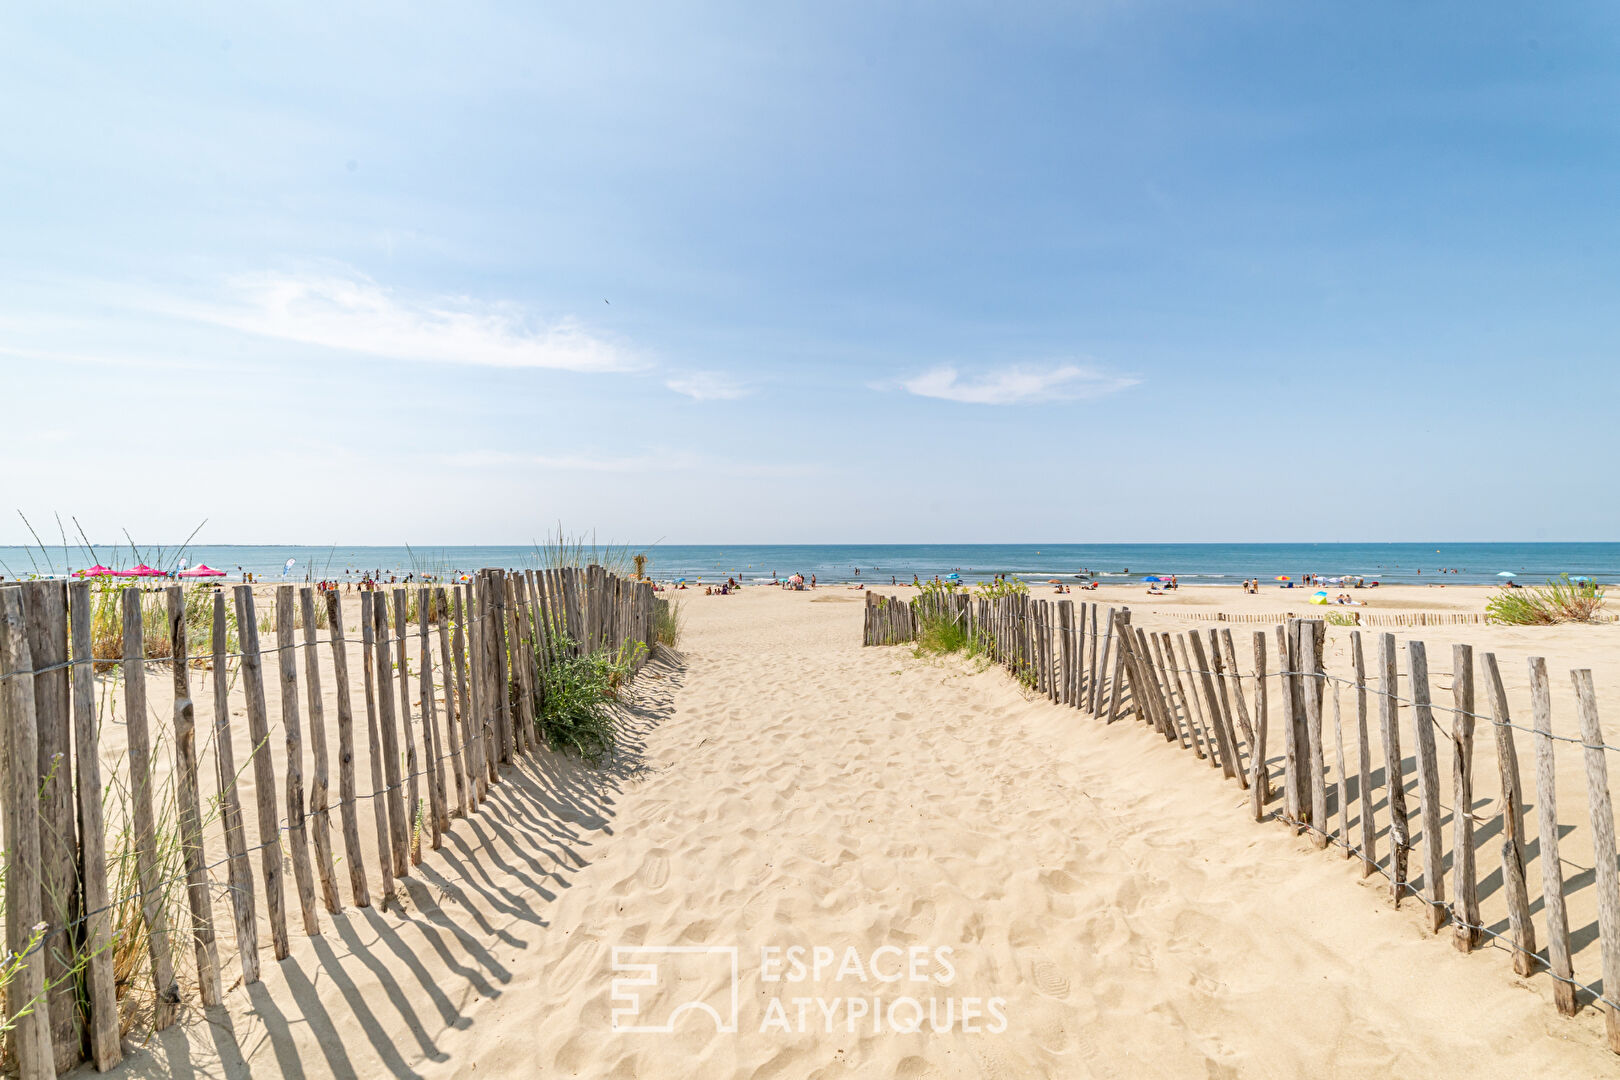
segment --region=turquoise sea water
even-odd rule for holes
[[[1039,580],[1088,572],[1104,580],[1174,574],[1187,584],[1234,584],[1252,576],[1268,582],[1278,575],[1355,575],[1390,583],[1499,583],[1502,570],[1514,573],[1520,583],[1536,583],[1561,573],[1588,576],[1602,582],[1620,582],[1620,543],[1519,543],[1323,544],[719,545],[661,545],[647,550],[654,578],[715,581],[732,575],[749,582],[800,573],[827,582],[908,580],[956,571],[969,581],[1004,573]],[[274,545],[194,545],[184,550],[124,544],[121,548],[96,546],[96,557],[109,566],[128,567],[141,560],[162,570],[204,562],[235,577],[244,570],[273,581],[355,577],[368,570],[397,575],[473,570],[482,567],[526,567],[540,564],[533,546],[470,546],[431,548]],[[0,572],[7,577],[82,568],[91,558],[81,547],[0,548]],[[294,566],[283,578],[288,558]]]

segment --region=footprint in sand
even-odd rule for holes
[[[639,874],[642,885],[649,890],[660,890],[667,882],[669,874],[669,866],[667,854],[661,850],[655,850],[643,861]]]
[[[1039,992],[1052,998],[1063,998],[1068,995],[1070,988],[1069,979],[1057,965],[1044,958],[1039,958],[1034,961],[1032,972],[1035,985]]]

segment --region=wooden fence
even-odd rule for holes
[[[1571,671],[1579,736],[1555,733],[1548,667],[1541,657],[1527,661],[1531,725],[1515,722],[1495,655],[1454,644],[1450,672],[1430,671],[1424,643],[1383,633],[1365,646],[1360,629],[1348,629],[1348,676],[1326,670],[1326,622],[1295,617],[1252,635],[1252,665],[1244,672],[1232,630],[1170,631],[1138,627],[1129,608],[1066,600],[926,594],[910,602],[868,594],[865,643],[886,644],[912,640],[929,619],[952,618],[967,630],[971,641],[1034,691],[1110,723],[1129,717],[1216,768],[1246,792],[1253,820],[1276,819],[1359,862],[1361,876],[1384,875],[1393,905],[1409,897],[1425,905],[1427,929],[1437,935],[1449,922],[1455,947],[1466,952],[1488,943],[1508,951],[1518,975],[1549,974],[1557,1011],[1573,1016],[1583,995],[1604,1011],[1609,1049],[1620,1053],[1620,878],[1607,756],[1620,748],[1604,744],[1591,670]],[[1595,935],[1604,992],[1575,978],[1568,896],[1591,883],[1595,897]],[[1565,803],[1586,803],[1587,829],[1559,817],[1558,755],[1579,751],[1585,783]],[[1474,788],[1475,721],[1490,725],[1498,783],[1496,798],[1484,800]],[[1535,809],[1536,862],[1543,903],[1540,926],[1533,917],[1527,872],[1528,806]],[[1530,737],[1534,764],[1534,801],[1528,803],[1519,768],[1519,734]],[[1565,875],[1571,838],[1590,845],[1590,870]],[[1482,880],[1506,915],[1494,930],[1481,916]],[[1479,866],[1480,836],[1500,838],[1496,868]],[[1451,704],[1435,700],[1436,678],[1450,678]],[[1272,765],[1279,733],[1283,744],[1279,790]],[[1352,694],[1353,722],[1341,712],[1341,690]]]
[[[388,896],[455,817],[475,813],[506,765],[539,747],[535,717],[551,665],[603,649],[642,667],[654,637],[657,601],[650,587],[593,567],[521,571],[484,570],[471,583],[391,589],[359,594],[368,777],[356,776],[355,708],[341,593],[280,585],[275,591],[274,644],[261,644],[253,585],[235,586],[229,608],[224,591],[194,586],[189,599],[212,600],[204,621],[178,585],[148,594],[132,588],[100,602],[120,604],[121,654],[99,656],[92,636],[94,585],[48,581],[0,586],[0,760],[5,788],[3,823],[9,858],[5,883],[6,945],[14,971],[5,989],[12,1055],[25,1080],[54,1076],[88,1057],[103,1071],[120,1061],[120,999],[129,989],[114,979],[115,909],[133,903],[141,909],[125,933],[143,933],[154,993],[152,1024],[170,1026],[188,992],[177,975],[177,947],[194,953],[195,993],[205,1006],[222,1000],[222,976],[209,871],[225,867],[236,953],[245,984],[259,979],[263,912],[274,958],[289,955],[285,867],[291,866],[297,923],[309,936],[322,934],[320,910],[342,911],[331,816],[338,815],[350,901],[359,907]],[[104,821],[104,777],[101,687],[121,686],[127,738],[129,822]],[[174,762],[158,762],[149,716],[148,667],[165,670],[173,686],[167,735]],[[161,828],[178,833],[186,903],[181,926],[171,926],[158,837]],[[138,890],[128,896],[110,896],[108,838],[115,824],[130,831]],[[211,676],[215,797],[199,781],[197,713],[208,706],[190,683]],[[333,806],[322,676],[324,650],[336,691],[338,798]],[[277,680],[285,754],[280,813],[265,678]],[[239,765],[232,748],[232,679],[240,678],[251,750]],[[259,843],[247,846],[238,781],[250,764]],[[173,778],[176,820],[160,822],[153,796],[160,770]],[[167,640],[150,641],[144,615],[155,600],[165,605]],[[369,800],[376,838],[374,878],[369,880],[362,819]],[[205,801],[220,815],[211,851],[201,812]],[[255,884],[249,857],[257,852],[263,881]],[[413,673],[419,712],[411,715]],[[303,658],[304,704],[297,687]],[[314,757],[303,747],[306,722]],[[207,649],[193,649],[205,629]]]

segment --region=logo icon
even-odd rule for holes
[[[611,959],[613,971],[624,973],[611,979],[611,1030],[621,1033],[673,1033],[682,1016],[691,1011],[709,1014],[719,1033],[735,1033],[738,1029],[739,992],[738,987],[739,954],[736,946],[614,946]],[[720,983],[724,985],[727,1008],[717,1008],[704,999],[713,997],[713,991]]]

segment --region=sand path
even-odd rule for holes
[[[408,884],[404,909],[347,909],[318,941],[296,934],[289,962],[266,962],[264,983],[228,994],[229,1011],[162,1035],[125,1067],[128,1075],[740,1077],[1309,1076],[1588,1076],[1614,1072],[1591,1009],[1572,1022],[1555,1016],[1545,977],[1522,982],[1494,949],[1463,957],[1422,931],[1414,904],[1397,912],[1342,859],[1245,817],[1243,794],[1202,763],[1129,722],[1108,726],[1027,696],[1000,671],[918,660],[905,648],[860,648],[858,596],[750,590],[743,596],[689,600],[684,663],[650,667],[627,719],[625,760],[603,774],[555,761],[528,761],[496,787],[485,810],[456,826]],[[669,1034],[614,1031],[615,946],[737,946],[738,1031],[721,1033],[708,1015],[687,1013]],[[729,1012],[731,973],[704,954],[664,958],[663,982],[642,992],[633,1022],[659,1023],[686,1001]],[[853,949],[865,975],[788,984],[761,978],[762,948]],[[902,1034],[850,1012],[851,996],[888,1005],[901,996],[952,1004],[953,1029]],[[954,980],[879,982],[866,967],[897,973],[893,950],[949,948]],[[962,1031],[962,1005],[999,997],[1006,1030]]]
[[[933,665],[897,649],[860,649],[857,604],[802,602],[792,618],[760,618],[781,597],[767,593],[694,606],[673,718],[648,733],[647,770],[617,802],[618,832],[555,905],[545,939],[516,959],[513,983],[441,1041],[447,1073],[527,1076],[534,1067],[569,1075],[629,1077],[1297,1075],[1591,1075],[1613,1069],[1594,1024],[1556,1019],[1542,989],[1517,984],[1499,953],[1462,957],[1420,931],[1415,911],[1395,912],[1338,859],[1243,818],[1236,789],[1131,724],[1106,729],[1024,695],[1001,673]],[[670,1035],[610,1031],[612,945],[739,945],[740,1032],[719,1035],[708,1016],[687,1015]],[[871,954],[881,946],[950,946],[957,977],[949,987],[843,979],[793,985],[760,979],[760,947],[797,945]],[[791,997],[1003,996],[1007,1025],[1003,1033],[898,1034],[836,1011],[832,1033],[815,1005],[801,1034]],[[640,1013],[660,1017],[681,1000],[726,1005],[725,978],[699,974],[646,995]],[[780,997],[793,1030],[759,1029]]]

